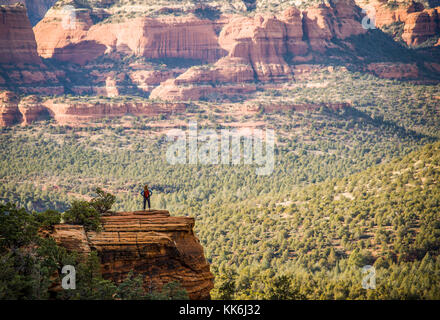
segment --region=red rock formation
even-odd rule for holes
[[[241,58],[250,63],[258,79],[262,81],[275,80],[284,80],[291,77],[291,71],[283,56],[287,51],[285,43],[286,33],[285,24],[273,16],[266,16],[258,15],[254,18],[240,17],[231,20],[230,22],[222,31],[219,38],[220,43],[223,48],[227,49],[231,58]]]
[[[41,61],[37,53],[37,48],[34,35],[24,6],[20,4],[8,6],[0,6],[0,64],[5,63],[19,64],[30,63],[39,64]]]
[[[369,8],[373,7],[374,11],[375,23],[376,27],[380,28],[391,24],[395,22],[405,22],[405,21],[410,13],[415,12],[422,11],[424,8],[423,4],[414,1],[408,2],[401,2],[396,6],[393,4],[389,4],[388,1],[372,0],[356,0],[356,2],[361,8],[365,8],[369,14],[373,14]]]
[[[360,15],[353,2],[347,1],[341,1],[332,6],[322,4],[316,7],[308,9],[304,13],[304,29],[311,48],[313,51],[323,52],[328,48],[336,47],[330,40],[334,37],[341,39],[345,39],[353,35],[357,35],[365,33],[366,31],[359,22],[360,18]]]
[[[367,66],[366,70],[370,72],[381,78],[396,79],[415,79],[419,76],[419,72],[418,68],[416,64],[394,63],[372,63]]]
[[[54,100],[48,100],[44,102],[44,106],[48,109],[52,117],[60,124],[72,124],[90,121],[100,119],[106,117],[118,117],[130,114],[139,116],[144,115],[150,115],[169,114],[175,112],[182,112],[186,109],[186,104],[180,103],[161,103],[128,101],[126,102],[97,102],[93,103],[89,102],[63,102],[59,103]]]
[[[0,92],[0,126],[8,126],[13,125],[21,121],[21,115],[18,109],[18,100],[17,96],[13,93],[8,91]]]
[[[151,93],[151,97],[167,100],[195,100],[212,95],[233,94],[255,91],[255,86],[249,83],[255,80],[280,82],[293,79],[294,75],[291,68],[284,58],[288,55],[292,55],[297,62],[297,56],[307,54],[309,45],[312,50],[323,51],[327,48],[336,46],[330,40],[335,37],[343,40],[352,35],[357,35],[366,32],[357,20],[358,14],[353,3],[349,2],[330,6],[323,5],[303,13],[303,20],[299,10],[295,8],[290,8],[285,11],[280,18],[270,15],[257,15],[253,18],[237,16],[230,19],[228,24],[222,30],[219,37],[219,42],[222,48],[229,52],[228,56],[220,60],[212,66],[192,68],[175,79],[169,79],[156,88]],[[307,37],[308,43],[302,40]],[[303,35],[303,27],[306,33]]]
[[[6,76],[8,80],[0,81],[0,90],[12,90],[16,92],[31,94],[36,94],[55,95],[64,93],[64,88],[61,84],[58,78],[65,78],[65,73],[59,70],[53,71],[50,70],[43,65],[22,65],[18,64],[14,64],[2,65],[1,72],[1,76]]]
[[[40,99],[36,96],[32,95],[24,98],[18,103],[18,108],[22,118],[22,124],[27,125],[33,122],[41,120],[47,120],[50,116],[48,109],[43,105]]]
[[[296,8],[290,7],[283,12],[281,19],[284,23],[286,31],[286,50],[295,56],[302,55],[306,54],[308,50],[308,45],[303,39],[304,34],[303,31],[303,26],[302,15],[300,11]]]
[[[210,62],[214,61],[227,54],[219,47],[215,31],[216,23],[209,20],[203,20],[189,16],[185,17],[149,18],[145,17],[126,20],[122,22],[93,24],[90,18],[90,10],[82,9],[75,10],[77,16],[75,28],[69,29],[62,28],[62,20],[65,14],[62,10],[54,8],[47,13],[45,17],[34,29],[40,55],[44,57],[52,57],[64,61],[71,61],[83,64],[105,53],[120,52],[125,54],[143,56],[149,58],[175,58],[198,59]]]
[[[250,82],[254,80],[254,73],[252,67],[244,59],[227,57],[220,60],[211,67],[193,67],[175,79],[170,79],[162,83],[151,92],[150,98],[156,99],[184,101],[193,100],[198,100],[201,98],[206,98],[210,99],[224,95],[227,96],[249,93],[256,90],[256,85]]]
[[[150,92],[158,85],[162,82],[166,81],[168,79],[176,77],[179,74],[172,70],[136,70],[129,73],[129,77],[132,82],[136,84],[138,88],[146,92]]]
[[[404,31],[402,38],[407,44],[412,46],[421,44],[426,40],[431,37],[440,35],[440,24],[439,17],[440,7],[433,9],[426,9],[422,3],[413,1],[409,2],[402,2],[398,3],[398,6],[390,6],[385,0],[385,2],[377,0],[371,1],[357,0],[357,3],[364,8],[373,7],[375,11],[375,18],[376,26],[380,28],[390,25],[396,22],[400,22],[404,24]]]
[[[404,32],[402,35],[402,39],[409,45],[413,46],[418,45],[422,43],[431,37],[438,35],[440,35],[440,6],[435,9],[426,9],[421,12],[416,12],[409,14],[405,21]]]
[[[93,24],[90,14],[90,10],[84,9],[77,9],[74,11],[75,19],[70,20],[68,12],[62,8],[54,7],[48,11],[44,19],[39,22],[34,28],[35,37],[38,44],[38,51],[39,55],[45,58],[54,58],[63,61],[69,61],[83,64],[103,54],[105,50],[105,46],[86,39],[87,33],[90,28]]]
[[[209,265],[204,257],[203,248],[193,231],[195,220],[189,217],[171,217],[168,211],[160,210],[151,210],[153,211],[123,212],[102,218],[103,228],[101,232],[84,232],[82,226],[64,225],[56,225],[51,235],[57,243],[70,249],[84,254],[96,249],[101,260],[101,269],[104,278],[113,280],[118,283],[124,280],[130,271],[143,275],[145,289],[152,287],[158,290],[166,283],[177,280],[187,291],[191,299],[210,299],[210,291],[213,287],[213,276],[210,271]]]
[[[24,98],[20,101],[14,93],[8,91],[0,92],[0,126],[9,126],[21,123],[25,125],[40,120],[46,120],[52,118],[61,124],[77,124],[107,117],[120,117],[129,114],[139,116],[145,115],[150,116],[163,114],[180,113],[185,111],[187,105],[183,103],[157,103],[144,101],[110,102],[57,102],[53,98],[42,102],[37,96],[29,96]]]
[[[41,20],[52,5],[54,5],[57,0],[3,0],[1,1],[0,2],[3,4],[15,4],[19,2],[24,4],[26,6],[29,19],[32,25],[34,25],[40,20]]]

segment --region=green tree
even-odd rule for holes
[[[61,221],[61,213],[55,210],[47,209],[49,210],[47,210],[43,212],[35,213],[35,218],[38,223],[40,227],[47,228],[52,227],[52,226],[60,223]]]
[[[145,299],[145,294],[142,285],[143,284],[142,275],[135,276],[131,270],[123,282],[119,284],[116,293],[116,297],[123,300],[138,300]]]
[[[187,291],[184,289],[178,281],[172,281],[170,282],[169,282],[164,285],[163,286],[161,290],[161,295],[163,296],[163,300],[188,300],[189,298]]]
[[[109,193],[104,191],[100,188],[96,188],[95,192],[96,192],[97,196],[91,199],[90,202],[91,206],[98,212],[101,214],[103,214],[109,211],[113,205],[115,201],[116,197],[113,195]]]
[[[66,223],[83,225],[86,230],[101,231],[101,216],[99,213],[89,202],[85,201],[74,200],[72,203],[71,208],[66,211],[63,216],[64,220]]]
[[[6,204],[0,204],[0,250],[5,250],[9,248],[15,248],[28,245],[37,238],[38,225],[34,216],[29,214],[24,208],[18,209],[15,204],[8,203]]]

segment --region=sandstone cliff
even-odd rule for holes
[[[32,25],[34,25],[43,18],[46,13],[58,0],[0,0],[0,4],[9,5],[19,3],[19,2],[25,5],[27,9],[27,13],[30,21]]]
[[[119,117],[130,114],[132,115],[139,116],[145,115],[150,116],[162,114],[180,113],[185,111],[187,105],[183,103],[157,103],[145,101],[109,102],[58,102],[55,100],[52,99],[45,101],[44,106],[55,120],[61,124],[76,124],[93,120],[101,119],[105,117]]]
[[[440,7],[433,9],[424,9],[423,11],[419,12],[410,13],[405,21],[404,31],[402,35],[402,39],[409,45],[413,46],[422,44],[425,41],[432,37],[440,35]]]
[[[352,2],[330,5],[323,5],[301,12],[297,9],[292,7],[287,9],[278,17],[271,15],[257,15],[253,18],[249,17],[236,16],[229,18],[229,23],[224,26],[219,36],[219,43],[224,50],[229,53],[226,57],[207,67],[192,68],[175,79],[165,81],[151,92],[151,97],[167,100],[194,100],[215,95],[232,94],[241,94],[255,90],[255,85],[249,84],[255,80],[262,81],[282,82],[294,79],[294,75],[289,62],[310,61],[316,53],[323,53],[329,48],[338,47],[332,42],[333,38],[344,40],[351,36],[355,36],[366,32],[359,22],[359,13]]]
[[[16,91],[20,91],[24,93],[56,94],[64,93],[64,89],[57,77],[64,78],[66,74],[61,70],[52,70],[42,63],[41,59],[38,55],[37,46],[32,28],[26,14],[26,10],[24,6],[20,4],[14,5],[0,6],[0,90]]]
[[[37,44],[37,55],[28,22],[19,25],[26,26],[19,33],[11,22],[7,27],[8,31],[0,31],[0,60],[9,61],[0,65],[0,89],[29,94],[56,95],[66,93],[115,97],[121,95],[135,95],[157,99],[181,101],[218,98],[255,92],[257,82],[270,82],[280,84],[303,77],[295,71],[297,66],[306,63],[323,63],[329,59],[358,63],[368,57],[359,52],[355,38],[368,32],[360,25],[364,15],[352,0],[332,1],[327,4],[315,5],[303,10],[291,7],[277,14],[261,13],[243,15],[228,9],[214,19],[195,15],[196,9],[188,9],[186,5],[167,7],[156,6],[150,16],[133,7],[103,6],[104,2],[95,0],[92,6],[74,9],[74,26],[66,25],[66,14],[62,6],[75,3],[70,0],[57,2],[34,28]],[[418,45],[439,35],[439,9],[426,9],[418,2],[392,7],[383,2],[358,0],[360,6],[371,5],[376,6],[376,25],[385,26],[398,22],[403,23],[401,36],[409,45]],[[133,106],[131,102],[127,108],[112,104],[77,104],[68,107],[55,104],[46,107],[55,119],[91,119],[104,115],[119,115],[124,113],[151,114],[173,110],[173,106],[165,105]],[[400,73],[397,65],[361,65],[358,69],[384,77],[411,79],[417,77],[416,65]],[[4,12],[9,12],[8,21],[20,21],[25,18],[23,7],[14,6]],[[14,35],[13,45],[9,46],[10,35]],[[114,5],[116,1],[108,1],[107,5]],[[41,61],[38,55],[49,60]],[[174,59],[174,65],[167,62]],[[34,63],[25,66],[26,61]],[[250,9],[245,6],[239,10]]]
[[[143,275],[145,289],[153,288],[159,290],[166,282],[178,281],[187,291],[191,299],[210,299],[210,291],[213,287],[213,277],[209,265],[204,257],[203,248],[193,231],[195,220],[189,217],[171,217],[168,211],[161,210],[124,212],[102,218],[103,228],[101,232],[85,232],[82,226],[66,225],[56,225],[51,235],[59,245],[86,255],[91,250],[96,250],[101,260],[101,269],[104,278],[120,283],[130,271]]]
[[[94,25],[91,16],[91,9],[75,9],[76,20],[74,28],[63,28],[63,20],[66,14],[62,9],[53,7],[48,12],[43,20],[38,23],[34,30],[38,45],[38,51],[41,56],[47,58],[51,57],[63,61],[70,61],[83,64],[105,53],[118,52],[129,55],[136,55],[148,58],[173,58],[196,59],[208,62],[213,62],[226,54],[218,44],[215,28],[217,24],[209,20],[203,20],[192,16],[182,17],[156,18],[141,17],[114,23],[102,22]]]
[[[13,125],[21,121],[21,114],[18,109],[18,99],[14,93],[7,91],[3,91],[5,92],[0,92],[0,126],[8,126]]]
[[[431,38],[440,36],[440,22],[439,17],[440,7],[432,8],[426,8],[421,2],[411,1],[402,1],[390,3],[390,1],[370,0],[356,0],[357,4],[368,11],[372,10],[368,8],[374,8],[374,12],[369,13],[375,16],[376,27],[383,28],[398,23],[402,23],[403,33],[401,36],[406,43],[411,46],[416,46]]]
[[[53,119],[60,124],[66,124],[73,125],[82,123],[107,117],[119,117],[130,114],[137,116],[152,116],[162,114],[181,113],[186,110],[187,105],[183,103],[150,102],[145,100],[117,101],[103,101],[97,100],[93,102],[67,101],[63,102],[55,99],[51,99],[43,100],[34,95],[28,96],[20,100],[18,96],[14,93],[9,91],[0,92],[0,126],[10,126],[16,124],[29,124],[35,121]]]
[[[29,20],[27,16],[25,7],[20,4],[9,6],[0,6],[0,64],[5,63],[30,63],[39,64],[41,61],[38,55],[35,39]]]

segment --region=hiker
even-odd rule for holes
[[[148,185],[146,184],[145,183],[144,189],[141,193],[141,194],[143,197],[143,208],[144,212],[146,208],[146,203],[148,200],[148,205],[149,211],[151,210],[150,207],[150,197],[152,193],[152,191],[148,189]]]

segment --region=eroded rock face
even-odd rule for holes
[[[394,79],[416,79],[419,74],[419,70],[416,64],[398,63],[389,63],[383,62],[385,63],[372,63],[367,66],[367,70],[372,73],[381,78]]]
[[[215,95],[221,95],[226,92],[233,94],[252,92],[257,87],[250,83],[256,80],[261,81],[282,82],[294,79],[294,73],[287,60],[290,56],[293,61],[306,61],[312,59],[312,52],[323,52],[328,48],[336,47],[330,40],[335,37],[343,40],[352,35],[358,35],[366,32],[359,22],[360,18],[359,13],[353,2],[347,2],[334,5],[323,5],[301,12],[297,9],[292,7],[288,9],[279,17],[271,15],[257,15],[253,18],[239,16],[231,17],[219,35],[219,43],[224,50],[228,52],[228,56],[218,61],[210,67],[192,68],[175,79],[170,79],[164,82],[151,92],[151,97],[167,100],[194,100]]]
[[[22,124],[27,125],[40,120],[48,120],[51,116],[49,110],[45,107],[41,101],[38,96],[32,95],[22,99],[18,104],[18,109],[21,114]]]
[[[375,22],[377,27],[382,28],[397,23],[403,23],[403,31],[402,38],[408,45],[413,46],[419,45],[428,39],[440,35],[440,23],[439,19],[440,7],[430,9],[425,7],[422,3],[413,1],[409,2],[400,2],[395,5],[391,5],[386,1],[372,0],[374,1],[357,0],[358,5],[364,8],[373,7],[375,12]]]
[[[186,110],[187,104],[183,103],[159,103],[144,101],[127,101],[113,102],[109,101],[105,102],[59,102],[55,99],[51,99],[43,101],[35,95],[27,96],[20,100],[15,93],[8,91],[0,91],[0,126],[10,126],[16,124],[21,124],[26,125],[36,121],[43,120],[53,119],[60,124],[68,124],[72,125],[79,124],[108,117],[120,117],[129,114],[137,116],[151,116],[163,114],[181,113]],[[106,87],[105,91],[118,90],[114,87]]]
[[[267,16],[257,15],[255,18],[239,17],[232,20],[221,32],[219,41],[223,48],[228,49],[230,58],[240,58],[246,60],[252,67],[257,78],[262,81],[275,80],[283,80],[291,74],[289,66],[283,58],[287,48],[284,41],[286,37],[286,31],[284,23],[273,16]]]
[[[413,46],[418,45],[422,43],[432,37],[436,35],[440,35],[440,6],[435,9],[426,9],[420,12],[416,12],[409,14],[405,21],[404,32],[402,35],[402,39],[409,45]]]
[[[175,100],[187,101],[190,100],[197,100],[201,98],[207,98],[209,99],[223,95],[229,96],[239,94],[244,94],[252,92],[256,90],[256,85],[251,82],[255,80],[253,68],[245,59],[225,57],[221,59],[211,67],[194,67],[179,76],[175,79],[169,79],[158,86],[151,92],[150,97],[154,99],[157,98],[170,101]]]
[[[19,98],[12,92],[8,91],[0,92],[0,126],[10,126],[15,124],[21,122],[21,114],[18,109],[18,104]]]
[[[51,57],[63,61],[70,61],[82,64],[92,60],[105,53],[118,52],[130,55],[143,56],[147,58],[174,58],[195,59],[207,62],[212,62],[227,54],[219,46],[215,30],[216,24],[209,20],[202,20],[192,16],[182,17],[152,18],[142,17],[116,23],[105,23],[93,24],[91,17],[91,11],[87,9],[75,9],[76,23],[72,29],[63,28],[62,24],[65,17],[65,12],[58,8],[52,8],[34,29],[35,34],[38,44],[38,51],[41,56],[47,58]]]
[[[204,257],[203,248],[193,231],[195,220],[189,217],[171,217],[168,211],[160,210],[151,210],[153,211],[122,212],[102,218],[103,228],[101,232],[85,232],[81,226],[65,225],[56,225],[51,235],[58,244],[75,251],[85,254],[96,249],[101,260],[101,269],[104,278],[113,280],[118,283],[124,280],[130,271],[143,275],[145,289],[153,288],[158,290],[166,283],[177,280],[187,291],[191,299],[210,299],[210,291],[213,287],[213,277],[209,265]]]
[[[94,103],[84,102],[58,102],[55,100],[48,100],[44,102],[44,106],[48,109],[53,118],[60,124],[76,124],[104,118],[105,117],[120,117],[129,114],[137,116],[145,115],[150,116],[162,114],[169,114],[175,112],[177,113],[185,111],[187,105],[183,103],[164,103],[142,102],[98,102]]]
[[[8,6],[0,6],[0,64],[4,63],[19,64],[28,63],[39,64],[41,61],[36,50],[37,48],[34,35],[24,6],[20,4]]]
[[[322,4],[316,7],[308,9],[304,13],[304,29],[311,48],[313,51],[323,52],[328,48],[336,47],[330,40],[334,37],[342,40],[348,38],[349,36],[362,34],[366,32],[360,23],[361,17],[359,10],[356,7],[353,2],[347,1],[339,1],[333,6],[329,6]]]
[[[23,3],[27,9],[29,19],[32,25],[34,25],[43,18],[45,14],[49,9],[53,5],[55,4],[57,0],[2,0],[0,3],[7,5],[19,3]]]

